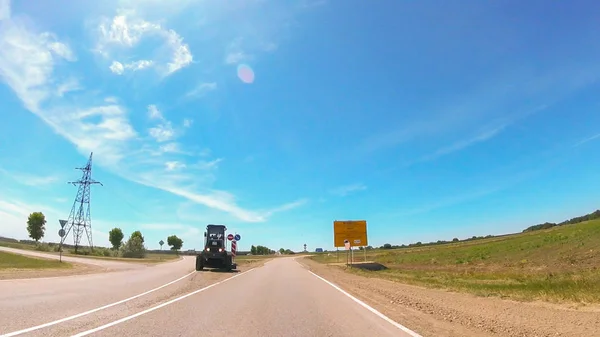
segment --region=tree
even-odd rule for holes
[[[279,250],[280,254],[283,254],[287,251],[283,248],[280,248]]]
[[[181,249],[183,244],[183,240],[179,238],[175,235],[172,235],[167,238],[167,243],[170,247],[171,245],[171,250],[173,250],[177,251]]]
[[[138,230],[139,231],[135,231],[131,234],[130,239],[136,236],[140,238],[142,243],[144,243],[144,238],[141,232]]]
[[[455,242],[459,242],[459,239],[457,238],[453,238],[453,240],[451,241]]]
[[[383,248],[386,249],[391,249],[392,247],[392,245],[388,243],[387,243],[383,245]]]
[[[44,236],[45,230],[45,226],[46,222],[45,215],[41,212],[34,212],[29,215],[27,223],[27,230],[29,233],[29,237],[36,241],[36,244]]]
[[[142,238],[138,235],[132,235],[128,241],[123,245],[122,256],[128,258],[144,258],[146,254],[146,250],[143,243]]]
[[[114,250],[118,250],[121,247],[123,238],[124,238],[124,234],[120,228],[113,228],[109,233],[109,240]]]
[[[253,255],[257,255],[257,250],[256,246],[252,245],[251,248],[251,254]]]

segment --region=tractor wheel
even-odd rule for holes
[[[225,268],[227,272],[231,272],[233,268],[232,259],[232,257],[230,256],[228,256],[225,262],[226,264],[226,268]]]
[[[204,267],[203,260],[202,256],[198,255],[196,258],[196,271],[200,271],[203,270]]]

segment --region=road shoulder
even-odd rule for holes
[[[599,313],[592,310],[581,310],[562,308],[536,303],[524,303],[492,298],[484,298],[471,295],[418,287],[375,278],[370,278],[345,272],[341,267],[324,265],[306,258],[299,258],[298,262],[309,270],[337,285],[396,321],[418,332],[424,336],[475,336],[479,337],[499,335],[508,336],[590,336],[600,330]]]

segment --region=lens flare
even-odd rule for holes
[[[241,81],[245,83],[250,84],[254,82],[255,75],[251,67],[245,64],[239,64],[237,70],[237,74]]]

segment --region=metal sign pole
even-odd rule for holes
[[[367,262],[367,251],[366,253],[367,247],[363,247],[364,253],[364,262]]]

